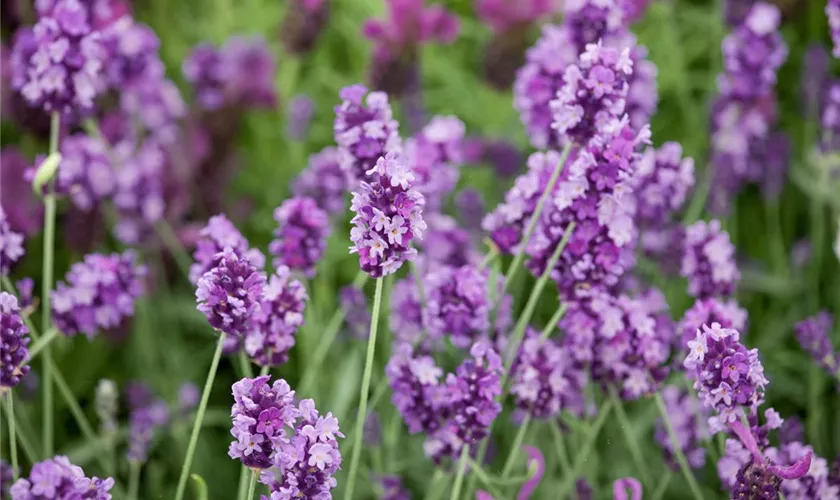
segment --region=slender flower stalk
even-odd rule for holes
[[[469,458],[469,446],[464,446],[459,459],[457,472],[450,499],[453,500],[457,500],[460,498],[460,494],[462,487],[467,462]]]
[[[613,400],[608,399],[601,408],[599,416],[592,425],[586,440],[581,448],[573,465],[570,471],[564,475],[563,481],[558,489],[557,498],[566,498],[570,490],[580,476],[581,471],[591,452],[601,428],[605,422],[613,406]]]
[[[45,211],[44,216],[44,236],[42,270],[43,279],[42,286],[42,331],[48,331],[51,325],[51,293],[53,286],[53,269],[56,207],[56,200],[54,190],[54,180],[50,180],[48,190],[44,198]],[[50,346],[48,345],[44,348],[43,363],[44,378],[43,387],[43,441],[46,455],[52,457],[54,450],[53,412],[54,414],[52,375],[54,368]],[[51,116],[51,124],[48,155],[52,156],[58,152],[59,144],[59,136],[61,120],[59,112],[55,111]]]
[[[383,279],[377,279],[371,318],[371,323],[361,389],[360,399],[356,422],[354,441],[349,470],[347,487],[345,491],[345,500],[352,500],[361,452],[361,442],[363,435],[363,428],[367,413],[367,405],[372,373],[380,311],[381,307]]]
[[[33,344],[29,351],[29,363],[43,350],[58,336],[59,332],[56,328],[52,328],[43,336],[39,338],[39,340]]]
[[[13,476],[15,482],[18,478],[19,472],[16,427],[16,419],[14,418],[13,401],[13,392],[9,390],[6,397],[7,409],[7,415],[9,415],[8,422],[9,431],[11,464],[12,468]]]
[[[186,487],[187,479],[190,473],[192,462],[210,394],[222,352],[226,336],[226,332],[220,332],[219,338],[214,356],[212,360],[203,391],[201,401],[197,411],[191,435],[176,492],[175,500],[183,500]]]
[[[643,484],[650,485],[650,478],[647,473],[647,467],[638,442],[628,418],[625,412],[620,398],[614,388],[611,388],[611,397],[613,400],[616,414],[618,418],[620,426],[624,435],[630,452],[637,468]]]
[[[519,429],[515,438],[509,454],[504,465],[501,478],[506,479],[512,471],[514,463],[520,449],[531,420],[531,413],[527,413],[524,419],[520,425]]]
[[[251,473],[251,477],[249,485],[247,494],[245,498],[248,500],[253,500],[256,489],[257,480],[258,476],[256,471],[252,469]]]
[[[138,496],[140,472],[142,465],[139,461],[131,460],[129,463],[129,472],[128,495],[129,500],[137,500]]]
[[[683,452],[676,434],[668,416],[666,408],[661,395],[658,391],[655,395],[656,403],[661,415],[672,443],[672,448],[685,478],[693,495],[696,500],[701,500],[704,498]]]

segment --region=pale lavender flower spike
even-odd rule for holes
[[[67,457],[59,455],[33,465],[29,478],[22,478],[13,484],[10,490],[11,500],[72,499],[99,500],[111,500],[112,496],[109,492],[114,486],[114,478],[101,479],[95,476],[88,478],[80,467],[72,464]]]
[[[832,53],[835,58],[840,58],[840,1],[836,0],[828,0],[825,10],[831,32],[831,37],[834,45]]]

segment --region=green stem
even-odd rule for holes
[[[464,443],[458,463],[458,468],[450,498],[450,500],[458,500],[460,497],[466,466],[469,456],[469,446]]]
[[[14,415],[13,393],[10,390],[7,395],[7,416],[9,431],[10,447],[11,463],[13,474],[13,480],[16,482],[19,476],[18,457],[17,443],[16,422]]]
[[[221,356],[226,335],[221,331],[214,356],[212,360],[203,391],[199,407],[197,411],[187,451],[178,484],[175,499],[178,500],[183,500],[187,481],[190,474],[192,462],[206,409],[216,373]]]
[[[566,474],[570,471],[570,464],[564,440],[563,434],[556,422],[549,422],[548,425],[551,430],[555,443],[555,448],[560,461],[560,463],[563,469],[563,473]]]
[[[268,375],[271,367],[270,365],[264,365],[263,367],[262,365],[260,372],[260,376],[263,376]]]
[[[164,220],[160,220],[155,226],[156,231],[164,244],[167,248],[174,259],[179,269],[185,277],[189,280],[190,270],[192,259],[188,254],[169,223]]]
[[[257,478],[257,472],[253,470],[251,472],[251,478],[249,484],[248,491],[246,496],[246,500],[253,500],[254,495],[256,490]]]
[[[661,394],[657,392],[655,395],[655,400],[671,441],[672,449],[676,457],[684,476],[695,499],[700,500],[704,498],[701,492],[694,476],[685,457],[676,434],[671,423],[663,400]]]
[[[308,394],[315,379],[321,370],[321,366],[325,360],[344,320],[345,314],[343,308],[337,308],[325,330],[318,340],[318,347],[313,356],[312,361],[304,373],[298,394]],[[369,276],[364,272],[360,270],[353,282],[353,287],[361,288]]]
[[[429,487],[423,500],[435,500],[440,497],[440,490],[441,492],[440,483],[447,477],[443,471],[439,468],[435,468],[435,471],[429,483]]]
[[[490,250],[482,261],[479,269],[484,269],[496,260],[499,256],[499,252],[495,245],[493,245]]]
[[[527,413],[516,435],[511,449],[504,465],[501,478],[506,479],[512,470],[515,460],[518,455],[527,430],[531,420],[531,414]]]
[[[518,272],[525,258],[525,249],[530,241],[544,207],[546,201],[553,191],[563,169],[572,148],[572,144],[570,143],[563,148],[558,164],[554,170],[545,190],[539,199],[534,212],[529,220],[526,230],[520,243],[520,247],[505,277],[505,281],[502,292],[497,300],[502,298]]]
[[[671,480],[673,475],[669,469],[662,478],[653,495],[653,500],[659,500],[663,497],[666,490]]]
[[[468,456],[467,460],[471,470],[488,491],[492,494],[494,498],[502,498],[501,493],[496,488],[492,480],[483,469],[483,468]]]
[[[41,337],[34,343],[29,351],[29,360],[26,362],[30,362],[43,350],[57,337],[59,333],[56,328],[52,328],[45,335]]]
[[[613,401],[609,398],[601,409],[600,415],[593,424],[591,429],[570,471],[564,475],[563,480],[558,490],[557,498],[567,498],[569,490],[573,487],[577,479],[581,475],[581,470],[588,459],[600,431],[613,406]]]
[[[252,365],[245,352],[243,348],[239,353],[238,358],[240,366],[243,376],[252,379],[254,378],[254,374]]]
[[[6,417],[9,421],[15,420],[16,432],[17,440],[30,463],[36,463],[39,458],[39,454],[25,431],[24,424],[26,423],[22,418],[18,417],[14,411],[15,410],[4,405],[4,410],[7,412]],[[20,412],[20,407],[15,411]]]
[[[647,473],[648,467],[644,459],[637,439],[633,431],[632,426],[624,410],[623,405],[614,388],[610,388],[610,393],[613,400],[616,414],[631,455],[634,461],[641,480],[644,485],[650,485],[650,479]]]
[[[350,465],[347,488],[344,495],[345,500],[352,500],[362,447],[361,442],[363,434],[363,430],[367,409],[367,405],[374,360],[377,333],[382,296],[383,278],[376,279],[376,284],[366,358],[362,381],[359,406],[357,416],[354,442]]]
[[[556,327],[559,322],[565,314],[569,306],[565,303],[561,303],[558,309],[549,321],[542,332],[540,338],[541,341],[543,341],[549,337]]]
[[[129,500],[137,500],[138,496],[139,486],[140,473],[141,469],[141,463],[135,460],[131,460],[129,463],[129,473],[128,496]]]
[[[48,184],[48,190],[44,200],[45,209],[44,216],[44,233],[42,271],[42,316],[41,331],[49,330],[51,323],[51,293],[53,285],[54,244],[55,234],[56,202],[55,195],[53,191],[55,182],[52,178]],[[53,423],[54,403],[52,377],[54,366],[50,348],[48,344],[44,350],[43,361],[43,441],[47,456],[52,456],[54,451],[54,432]],[[57,154],[59,147],[59,136],[61,121],[59,112],[53,112],[51,116],[51,124],[49,144],[49,155]]]
[[[245,500],[248,486],[248,477],[249,469],[242,465],[241,469],[239,481],[238,486],[237,500]]]

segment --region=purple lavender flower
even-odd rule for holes
[[[101,34],[91,28],[89,12],[79,0],[57,0],[49,12],[40,12],[38,21],[31,31],[27,29],[16,37],[12,57],[12,88],[20,92],[30,106],[69,116],[88,113],[92,110],[95,98],[105,88],[104,67],[106,50],[102,43]]]
[[[811,43],[807,47],[803,56],[803,64],[800,81],[801,94],[800,96],[802,105],[806,111],[809,118],[819,117],[820,106],[825,100],[825,95],[830,82],[830,75],[829,71],[830,57],[824,45],[819,43]]]
[[[329,0],[293,0],[288,3],[288,8],[280,30],[280,35],[286,50],[292,54],[300,56],[313,49],[317,40],[330,17]]]
[[[802,421],[796,416],[790,416],[785,418],[779,430],[779,439],[782,444],[798,441],[803,441],[804,437],[804,427]]]
[[[694,305],[686,311],[678,326],[678,340],[683,351],[688,352],[688,342],[695,339],[698,331],[705,325],[719,324],[724,328],[731,328],[743,333],[747,326],[748,313],[733,299],[725,301],[714,298],[696,300]]]
[[[0,276],[5,276],[9,274],[10,269],[25,253],[23,246],[23,235],[13,232],[10,226],[4,210],[0,206]]]
[[[478,190],[471,188],[464,188],[459,192],[454,201],[457,211],[459,221],[464,228],[471,231],[477,231],[481,229],[482,221],[486,213],[486,209],[484,199],[482,195]]]
[[[440,428],[442,419],[449,415],[449,401],[446,389],[440,381],[444,371],[435,364],[434,358],[427,355],[414,355],[411,344],[404,342],[396,344],[385,371],[392,391],[392,402],[407,425],[409,433],[414,434],[419,432],[432,433]]]
[[[433,339],[441,339],[447,334],[456,347],[465,348],[470,346],[487,334],[490,328],[490,302],[487,293],[488,272],[471,265],[466,265],[458,268],[441,267],[431,270],[424,280],[424,287],[426,303],[423,312],[423,324],[429,336]]]
[[[66,456],[59,455],[35,464],[33,464],[29,478],[22,478],[13,484],[10,490],[11,500],[37,500],[49,498],[62,499],[111,500],[112,496],[109,492],[114,485],[113,478],[102,479],[95,477],[88,478],[80,467],[73,465]]]
[[[57,179],[56,188],[58,192],[68,193],[74,205],[83,211],[88,212],[94,208],[98,203],[111,197],[116,190],[116,175],[105,146],[101,141],[83,134],[77,134],[64,139],[61,144],[62,160]]]
[[[265,267],[265,258],[259,250],[249,248],[249,243],[224,214],[220,214],[210,218],[207,224],[201,231],[193,256],[195,261],[190,268],[189,276],[192,283],[197,284],[199,278],[211,269],[215,256],[226,248],[230,248],[241,256],[249,260],[258,269]]]
[[[329,214],[318,206],[314,199],[303,197],[296,197],[284,201],[274,212],[274,218],[279,227],[274,231],[275,239],[269,244],[269,253],[274,256],[274,267],[285,265],[292,269],[301,271],[308,277],[314,277],[315,269],[322,257],[327,245],[327,239],[331,232]]]
[[[695,183],[693,158],[682,158],[682,146],[675,142],[666,142],[657,150],[649,147],[640,158],[635,178],[636,220],[643,226],[657,226],[669,220],[672,215],[681,209]]]
[[[737,420],[743,415],[754,413],[763,401],[764,389],[768,382],[764,375],[763,367],[758,358],[758,349],[747,350],[739,341],[738,330],[723,328],[718,322],[711,325],[703,325],[702,330],[698,330],[696,338],[688,343],[690,351],[684,362],[685,368],[696,372],[695,387],[704,406],[716,411],[717,415],[709,418],[710,430],[714,433],[724,430],[727,424]]]
[[[1,459],[0,460],[0,495],[4,498],[9,495],[9,489],[13,481],[14,475],[14,471],[10,464]],[[409,498],[404,500],[410,500]]]
[[[705,465],[706,457],[706,450],[702,443],[709,439],[709,431],[707,425],[708,411],[689,393],[670,384],[661,390],[670,423],[676,435],[679,448],[692,468],[699,469]],[[679,464],[676,460],[671,439],[662,420],[658,418],[655,430],[655,438],[657,442],[663,449],[668,465],[673,470],[679,470]]]
[[[479,442],[488,435],[490,425],[501,411],[502,405],[496,400],[502,393],[501,378],[503,371],[502,361],[498,354],[486,344],[478,341],[470,350],[471,357],[463,362],[454,373],[449,374],[446,381],[446,390],[450,408],[451,416],[439,429],[430,434],[424,445],[425,454],[439,464],[444,457],[458,458],[464,446],[471,446]]]
[[[369,179],[368,171],[375,169],[377,160],[389,152],[398,150],[402,148],[397,122],[394,118],[387,94],[377,91],[368,93],[367,88],[362,85],[353,85],[343,88],[340,93],[341,104],[335,108],[334,135],[338,147],[340,164],[353,185],[359,181]]]
[[[415,177],[414,186],[424,197],[429,211],[436,211],[440,210],[450,192],[455,188],[459,177],[458,167],[463,161],[463,154],[461,146],[465,129],[464,123],[454,116],[435,116],[417,136],[406,141],[404,150],[405,156],[411,170]]]
[[[360,339],[366,339],[369,334],[371,322],[371,315],[368,310],[367,299],[363,291],[353,286],[345,286],[340,291],[340,305],[345,314],[345,321],[350,331],[355,338]]]
[[[381,500],[411,500],[411,493],[403,486],[402,481],[399,476],[390,476],[382,476],[378,478],[378,485],[382,492],[378,498]]]
[[[719,220],[713,220],[709,222],[699,221],[685,228],[685,234],[681,270],[681,275],[688,279],[688,290],[691,295],[699,299],[714,297],[726,297],[732,295],[740,279],[740,272],[735,261],[735,249],[729,238],[729,234],[721,228]]]
[[[628,80],[629,86],[626,102],[625,110],[630,119],[630,123],[634,130],[640,130],[650,122],[657,109],[659,100],[657,81],[658,69],[656,65],[648,59],[648,50],[645,46],[636,44],[635,38],[628,34],[623,44],[631,47],[630,56],[633,62],[633,71]]]
[[[169,410],[165,402],[158,399],[147,405],[132,408],[130,413],[129,434],[129,447],[127,453],[128,460],[140,463],[148,461],[148,454],[156,431],[169,423]]]
[[[424,330],[422,321],[423,311],[419,298],[415,276],[408,275],[408,277],[395,281],[392,289],[390,301],[391,301],[389,325],[397,342],[411,344],[415,344],[420,341]]]
[[[308,95],[300,94],[293,97],[288,104],[287,123],[287,135],[294,140],[299,141],[305,140],[308,134],[311,123],[315,110],[315,103]]]
[[[367,172],[372,176],[370,182],[362,181],[358,192],[353,193],[351,209],[356,214],[351,221],[354,226],[351,232],[351,239],[354,244],[350,253],[359,253],[361,269],[375,279],[395,272],[400,268],[405,260],[413,258],[418,252],[409,246],[413,239],[422,240],[426,225],[422,217],[424,197],[412,187],[414,177],[398,153],[391,152],[377,160],[376,165]]]
[[[424,0],[388,0],[389,16],[386,20],[367,19],[362,30],[364,36],[375,43],[371,79],[375,88],[397,95],[401,94],[410,84],[415,67],[420,46],[433,41],[442,44],[452,43],[457,36],[459,27],[457,17],[450,13],[441,5],[424,6]]]
[[[748,99],[756,95],[766,94],[772,91],[776,81],[776,72],[787,57],[787,48],[778,31],[781,16],[777,7],[769,3],[757,2],[750,10],[744,22],[723,40],[722,47],[724,62],[724,75],[719,82],[720,91],[730,96]]]
[[[422,245],[424,250],[423,257],[426,265],[433,266],[439,264],[452,267],[459,267],[470,264],[476,265],[480,262],[481,258],[473,243],[471,234],[466,230],[459,228],[455,220],[445,215],[434,213],[426,217],[429,228]]]
[[[14,232],[21,233],[25,236],[31,236],[39,232],[43,224],[43,204],[32,194],[31,183],[26,177],[25,172],[31,165],[14,145],[0,149],[0,209],[5,212],[5,219]],[[4,228],[0,232],[5,232]]]
[[[201,395],[199,388],[194,384],[190,382],[186,382],[181,385],[178,392],[178,413],[183,416],[188,414],[198,406]]]
[[[65,282],[59,282],[52,294],[52,312],[55,325],[61,333],[71,336],[81,333],[92,339],[100,331],[110,331],[118,328],[133,315],[135,302],[143,292],[146,267],[137,263],[134,251],[127,251],[121,254],[87,254],[82,262],[75,263],[65,277]]]
[[[81,0],[80,2],[85,10],[88,14],[90,23],[93,29],[106,31],[115,26],[130,19],[131,11],[131,6],[129,0]],[[59,0],[37,0],[34,2],[36,11],[39,16],[49,16],[53,15],[63,1]]]
[[[260,306],[251,320],[253,325],[246,333],[244,344],[245,350],[255,363],[264,366],[278,366],[288,361],[288,353],[294,345],[296,332],[305,323],[303,314],[308,298],[306,290],[301,282],[291,278],[290,268],[284,266],[279,266],[263,288]]]
[[[539,331],[529,328],[511,369],[511,390],[516,406],[521,410],[541,419],[556,418],[563,409],[578,408],[583,405],[583,390],[586,380],[585,373],[576,367],[570,356],[555,340],[548,338],[541,340]]]
[[[302,171],[292,183],[292,192],[295,197],[308,197],[314,199],[320,208],[327,211],[331,216],[342,214],[346,209],[346,194],[348,190],[348,185],[346,173],[342,169],[339,162],[339,151],[333,147],[325,147],[320,152],[310,155],[307,168]]]
[[[146,140],[136,148],[128,143],[123,143],[114,150],[117,157],[118,166],[115,170],[116,178],[116,187],[113,197],[113,202],[117,212],[118,220],[114,230],[118,238],[126,244],[137,244],[150,235],[153,231],[153,226],[163,218],[165,207],[162,178],[165,166],[165,158],[161,146],[153,140]]]
[[[487,24],[494,33],[499,34],[518,28],[522,25],[528,25],[543,17],[553,13],[556,9],[555,3],[549,0],[528,0],[521,2],[512,2],[505,0],[477,0],[476,5],[476,14],[481,21]]]
[[[120,105],[122,110],[143,126],[149,137],[162,144],[172,144],[179,138],[180,126],[178,122],[186,116],[187,108],[177,87],[172,81],[161,77],[157,79],[144,79],[129,90],[121,93]]]
[[[816,455],[811,446],[800,442],[789,442],[782,445],[778,448],[770,448],[765,451],[765,457],[769,463],[780,464],[794,464],[811,455],[810,466],[802,477],[794,479],[786,479],[781,483],[780,492],[784,494],[785,499],[796,500],[825,499],[823,498],[834,499],[840,498],[840,485],[832,485],[829,480],[829,470],[827,460]]]
[[[25,311],[28,309],[31,311],[36,303],[34,295],[34,281],[31,277],[26,277],[15,282],[15,285],[18,292],[19,302],[21,309]]]
[[[639,480],[632,477],[628,477],[624,478],[618,479],[613,483],[613,500],[642,500],[642,485]],[[632,493],[628,499],[627,492],[628,487]]]
[[[838,371],[838,357],[834,350],[829,336],[833,328],[833,317],[828,311],[822,311],[814,316],[804,319],[795,325],[796,337],[803,349],[821,366],[831,374],[833,374]]]
[[[284,379],[279,379],[269,386],[270,376],[266,375],[252,379],[244,378],[232,385],[232,392],[235,400],[231,412],[233,423],[231,434],[236,440],[230,444],[228,455],[232,458],[238,459],[247,467],[258,469],[267,469],[273,465],[276,453],[280,452],[284,444],[288,442],[287,432],[301,416],[294,403],[295,393]]]
[[[840,58],[840,3],[836,0],[828,0],[825,8],[825,12],[827,17],[829,26],[831,31],[831,35],[834,46],[831,54],[836,58]]]
[[[265,275],[254,267],[249,260],[240,256],[229,247],[214,256],[212,268],[199,279],[196,292],[198,310],[204,314],[212,327],[232,336],[241,337],[247,333],[250,321],[258,313],[261,306],[260,300],[266,280]]]
[[[577,64],[568,66],[563,74],[564,84],[558,92],[556,99],[549,103],[553,118],[552,128],[556,129],[561,143],[572,142],[581,145],[587,145],[600,131],[614,127],[625,110],[625,102],[629,89],[628,78],[634,71],[629,49],[620,50],[604,46],[600,43],[587,45]]]
[[[29,330],[23,323],[17,299],[12,295],[5,292],[0,292],[0,362],[0,395],[17,386],[25,375],[29,372],[30,368],[26,363],[29,357],[28,345],[30,341],[28,334]]]
[[[124,91],[129,91],[138,85],[142,85],[147,81],[158,81],[163,78],[165,70],[158,54],[160,46],[160,40],[152,28],[127,17],[124,22],[113,23],[104,33],[103,41],[108,51],[108,58],[106,62],[106,72],[109,84],[112,88]]]

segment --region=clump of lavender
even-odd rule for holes
[[[274,210],[274,218],[279,227],[274,231],[275,239],[269,244],[269,251],[274,257],[274,267],[285,265],[292,269],[301,271],[308,277],[313,277],[315,273],[315,268],[323,255],[331,229],[329,215],[326,211],[322,210],[313,199],[304,197],[300,198],[295,197],[285,201]]]
[[[411,494],[403,485],[402,481],[399,476],[391,475],[386,476],[382,476],[377,479],[378,485],[381,490],[380,500],[411,500]]]
[[[688,279],[688,290],[691,295],[699,299],[714,297],[727,297],[732,295],[740,279],[740,272],[735,261],[735,247],[731,242],[728,233],[722,229],[719,220],[713,220],[709,222],[699,221],[685,228],[683,252],[681,266],[681,275]]]
[[[825,8],[825,12],[827,17],[833,43],[832,55],[836,58],[840,58],[840,3],[836,0],[828,0]]]
[[[420,47],[429,42],[448,44],[453,42],[457,36],[459,27],[457,17],[450,13],[441,5],[424,6],[424,0],[388,0],[389,16],[386,20],[368,19],[364,25],[362,32],[364,36],[375,43],[371,73],[371,79],[374,87],[398,96],[410,86],[416,70],[416,63]]]
[[[28,328],[24,324],[21,318],[17,299],[12,295],[5,292],[0,292],[0,362],[0,395],[17,386],[25,375],[29,372],[30,368],[26,363],[29,358],[28,345],[30,341]]]
[[[452,267],[459,267],[470,264],[478,265],[481,258],[473,243],[473,236],[468,231],[457,226],[456,221],[448,216],[437,213],[433,213],[426,217],[429,228],[422,245],[424,251],[423,256],[427,265],[432,266],[439,264]]]
[[[482,221],[486,213],[485,201],[482,195],[478,190],[471,188],[465,188],[458,193],[454,201],[457,210],[458,218],[462,226],[466,229],[474,232],[481,229]]]
[[[308,298],[306,290],[301,282],[291,277],[290,269],[285,266],[279,266],[263,288],[259,306],[250,321],[251,325],[245,336],[244,349],[254,362],[262,366],[278,366],[288,361],[288,353],[295,344],[295,336],[298,330],[304,323],[304,311]]]
[[[302,171],[292,183],[292,193],[297,197],[307,197],[315,200],[318,206],[332,216],[342,214],[346,209],[346,195],[348,191],[348,185],[346,173],[342,170],[339,160],[340,156],[337,149],[333,147],[327,147],[310,156],[307,168]]]
[[[449,402],[445,387],[440,383],[443,372],[431,356],[414,354],[410,343],[404,342],[396,345],[385,370],[392,392],[392,402],[407,425],[409,433],[425,432],[430,433],[440,429],[442,419],[449,415]]]
[[[119,327],[133,315],[135,302],[143,292],[146,267],[137,263],[135,252],[127,251],[121,254],[87,254],[82,262],[75,263],[67,274],[64,282],[59,282],[52,294],[52,308],[53,320],[60,333],[71,336],[81,333],[92,339],[100,331],[109,331]]]
[[[423,312],[423,325],[431,339],[440,339],[449,334],[453,345],[460,348],[467,348],[486,335],[490,328],[490,302],[487,292],[488,272],[471,265],[466,265],[458,268],[440,267],[429,272],[424,281],[424,287],[426,303]]]
[[[426,225],[422,217],[424,197],[412,187],[414,177],[398,153],[391,152],[384,157],[380,157],[373,168],[369,170],[370,180],[361,182],[359,191],[353,193],[351,209],[356,214],[351,221],[354,226],[351,232],[352,247],[350,252],[359,254],[361,269],[372,277],[377,278],[396,272],[406,260],[414,257],[418,252],[409,245],[415,239],[422,240]]]
[[[131,408],[129,428],[129,442],[127,454],[128,460],[144,464],[148,459],[148,454],[156,431],[169,423],[169,410],[167,405],[163,400],[157,399],[149,403]]]
[[[151,233],[153,225],[163,218],[165,209],[162,177],[165,167],[165,157],[160,145],[152,140],[145,140],[142,144],[120,163],[116,171],[116,187],[113,197],[113,202],[117,212],[118,220],[114,230],[118,238],[126,244],[137,244]]]
[[[212,327],[232,336],[241,337],[247,333],[251,319],[258,314],[261,304],[261,298],[266,279],[264,274],[256,269],[250,261],[242,257],[228,247],[214,257],[212,267],[199,279],[196,292],[198,310],[204,314]]]
[[[804,319],[795,325],[796,337],[803,349],[821,366],[831,374],[836,373],[840,367],[838,364],[838,357],[834,350],[829,336],[833,328],[833,318],[831,314],[826,311],[822,311],[814,316]]]
[[[682,146],[675,142],[665,142],[659,149],[648,148],[642,155],[639,161],[635,179],[636,219],[641,227],[657,227],[668,222],[671,217],[682,208],[688,195],[695,183],[693,158],[682,157]]]
[[[694,305],[686,311],[678,326],[678,338],[682,351],[688,351],[688,342],[695,339],[697,331],[704,325],[720,324],[723,328],[731,328],[737,330],[743,334],[747,326],[748,313],[733,299],[725,301],[714,298],[696,300]]]
[[[109,492],[114,485],[114,478],[101,479],[95,476],[88,478],[80,467],[72,464],[66,456],[59,455],[33,465],[29,478],[22,478],[13,484],[10,490],[11,500],[39,500],[45,498],[65,499],[108,500],[112,498]]]
[[[411,344],[415,344],[420,341],[424,333],[423,320],[423,308],[420,301],[415,277],[410,275],[406,278],[395,281],[391,292],[389,325],[397,342]]]
[[[329,0],[293,0],[287,4],[288,8],[280,30],[280,37],[286,49],[292,54],[303,55],[313,49],[320,34],[328,21],[330,12],[329,5]]]
[[[406,141],[404,151],[406,159],[415,178],[414,186],[426,199],[427,210],[440,211],[448,195],[455,187],[459,178],[458,167],[463,161],[462,141],[464,137],[465,127],[462,121],[453,116],[434,116],[418,135]]]
[[[315,103],[311,98],[304,94],[300,94],[293,97],[289,102],[287,116],[287,135],[294,140],[301,141],[307,137],[315,110]]]
[[[15,232],[11,228],[4,209],[0,206],[0,276],[7,276],[11,268],[25,253],[23,246],[23,235]]]
[[[713,434],[724,430],[728,424],[757,411],[758,406],[763,402],[764,389],[768,382],[764,375],[764,369],[758,358],[758,349],[747,350],[739,341],[738,330],[721,327],[717,322],[710,325],[704,325],[697,333],[696,338],[688,343],[689,353],[684,362],[685,369],[694,371],[696,378],[694,384],[703,405],[715,411],[716,415],[709,418],[710,428]]]
[[[511,369],[511,391],[516,405],[519,409],[541,419],[556,418],[562,410],[570,410],[574,412],[583,407],[583,390],[586,380],[586,374],[576,366],[570,356],[557,341],[550,338],[540,339],[540,332],[529,328],[518,352]]]
[[[79,0],[59,0],[49,9],[40,11],[38,21],[31,30],[25,28],[16,37],[11,59],[12,79],[12,88],[20,92],[29,105],[50,112],[57,112],[69,117],[91,112],[95,99],[105,87],[104,65],[107,52],[102,42],[101,33],[93,28],[88,10]]]
[[[354,186],[361,180],[369,180],[369,171],[375,169],[377,160],[388,152],[400,150],[402,146],[397,122],[394,118],[387,94],[377,91],[368,93],[368,89],[362,85],[353,85],[343,88],[340,93],[341,104],[335,108],[334,135],[338,147],[339,161],[349,180],[349,185]]]
[[[346,286],[341,289],[339,294],[341,307],[345,315],[345,321],[351,333],[355,338],[362,339],[366,339],[369,334],[371,322],[371,315],[368,309],[367,298],[362,290],[353,286]]]
[[[90,211],[100,202],[109,198],[113,195],[116,189],[116,175],[107,155],[105,145],[99,140],[83,134],[77,134],[62,139],[61,148],[62,159],[56,182],[56,191],[69,194],[74,206],[84,211]]]
[[[673,385],[663,387],[662,396],[669,420],[674,430],[678,444],[690,467],[697,469],[704,467],[706,459],[706,450],[702,443],[709,439],[709,431],[707,425],[708,412],[691,394]],[[657,419],[655,431],[655,437],[657,442],[663,449],[668,464],[674,471],[679,470],[679,464],[676,460],[672,442],[662,419]]]
[[[249,243],[224,214],[220,214],[210,218],[206,226],[202,229],[193,255],[195,262],[190,266],[189,276],[192,283],[197,284],[200,277],[212,268],[214,257],[220,252],[228,248],[250,261],[252,265],[260,269],[265,266],[265,258],[259,250],[249,248]]]
[[[19,149],[13,146],[0,148],[0,163],[2,167],[0,171],[0,235],[6,235],[9,226],[15,233],[21,233],[25,236],[31,236],[39,232],[43,222],[43,205],[38,198],[32,195],[31,183],[27,181],[25,172],[31,166]],[[0,237],[0,241],[6,241],[6,237]],[[0,262],[5,261],[5,257],[0,257]],[[4,254],[0,249],[0,255]]]
[[[789,442],[782,445],[778,448],[770,448],[765,451],[765,456],[769,463],[778,464],[794,464],[811,456],[810,466],[802,477],[782,481],[779,492],[783,494],[785,499],[796,500],[804,500],[830,498],[840,498],[840,485],[831,485],[829,477],[829,469],[827,460],[816,455],[811,446],[800,442]]]

